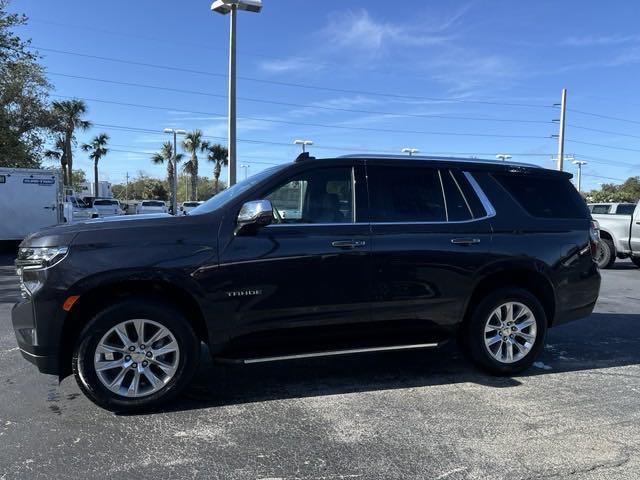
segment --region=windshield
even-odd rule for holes
[[[196,215],[209,213],[222,207],[227,203],[235,198],[239,195],[267,178],[276,172],[284,168],[287,165],[278,165],[280,166],[271,167],[249,177],[229,188],[217,194],[210,199],[193,210],[188,214],[192,215]]]
[[[118,202],[113,200],[95,200],[94,202],[94,206],[105,206],[118,205]]]
[[[199,202],[186,202],[182,204],[184,205],[182,206],[187,207],[197,207],[199,204]]]
[[[164,207],[165,205],[165,203],[161,201],[143,201],[141,205],[143,206],[156,207]]]
[[[74,196],[67,196],[66,201],[71,203],[75,206],[81,208],[88,208],[89,206],[82,200]]]

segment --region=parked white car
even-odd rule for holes
[[[97,210],[100,217],[112,216],[117,215],[121,215],[124,213],[122,209],[119,201],[115,199],[99,199],[101,198],[93,200],[93,207]]]
[[[180,209],[180,214],[182,215],[186,215],[191,211],[203,203],[202,201],[188,201],[182,203],[179,209]]]
[[[148,214],[167,213],[168,209],[166,203],[166,202],[158,200],[143,200],[138,204],[137,209],[137,214]]]
[[[97,210],[73,194],[68,193],[65,195],[64,214],[64,221],[68,223],[76,223],[100,217]]]
[[[630,258],[634,264],[640,267],[640,204],[605,204],[590,205],[593,219],[598,222],[600,237],[599,247],[595,259],[600,268],[608,268],[614,265],[616,258]],[[608,205],[610,213],[596,213],[604,210]],[[634,206],[631,212],[629,205]],[[621,212],[629,212],[628,214]]]

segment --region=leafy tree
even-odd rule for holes
[[[56,160],[60,162],[61,171],[63,172],[63,175],[66,175],[67,162],[66,158],[65,151],[64,139],[60,136],[56,138],[56,139],[52,148],[45,151],[44,153],[44,157],[52,160]]]
[[[89,157],[94,163],[94,195],[97,196],[99,191],[98,166],[99,160],[108,153],[107,143],[109,139],[108,134],[102,133],[93,138],[93,139],[90,143],[81,145],[82,151],[90,152]]]
[[[587,196],[588,200],[592,202],[625,202],[636,203],[640,198],[640,176],[629,177],[624,183],[619,185],[611,184],[603,184],[599,190],[594,190],[588,193]]]
[[[11,14],[7,12],[9,0],[0,0],[0,166],[10,167],[35,168],[40,167],[40,160],[47,135],[47,129],[51,124],[51,118],[47,106],[48,94],[51,88],[43,68],[38,62],[38,55],[28,50],[30,42],[21,39],[13,30],[26,24],[27,17],[20,14]]]
[[[75,133],[76,129],[87,130],[92,123],[82,118],[87,113],[87,107],[84,101],[76,99],[65,101],[53,101],[51,113],[52,113],[54,124],[53,129],[61,134],[64,144],[64,154],[66,161],[66,166],[63,172],[65,176],[65,185],[71,185],[71,173],[73,170],[73,147],[75,143]]]
[[[191,176],[191,200],[194,201],[198,198],[198,171],[199,169],[197,153],[207,151],[207,143],[203,141],[203,132],[198,129],[186,134],[182,144],[184,149],[191,154],[190,158],[183,166],[184,171]]]
[[[155,164],[166,164],[167,168],[167,181],[169,188],[169,192],[173,192],[174,173],[173,160],[173,147],[172,143],[167,141],[162,146],[159,152],[155,153],[151,158],[151,161]],[[176,162],[180,162],[183,158],[183,154],[176,154]]]
[[[207,151],[207,159],[215,164],[213,173],[214,177],[214,195],[220,191],[220,184],[219,180],[221,173],[222,166],[228,166],[228,149],[219,144],[209,144],[208,142],[204,142],[204,147]]]

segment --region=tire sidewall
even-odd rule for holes
[[[615,252],[613,244],[609,239],[601,239],[598,248],[601,248],[606,254],[604,258],[601,262],[598,262],[598,267],[602,269],[609,268],[615,261]]]
[[[544,309],[535,296],[523,289],[512,288],[498,290],[485,298],[475,309],[467,328],[467,345],[473,358],[479,365],[492,373],[503,375],[518,373],[529,367],[536,359],[543,348],[547,329],[547,319]],[[522,359],[512,363],[502,363],[495,359],[488,351],[485,345],[485,326],[490,314],[499,306],[508,302],[518,302],[527,306],[535,316],[537,332],[534,344],[529,353]]]
[[[152,408],[168,400],[178,394],[189,382],[196,371],[199,360],[199,342],[193,330],[180,311],[160,301],[142,300],[133,301],[129,300],[112,305],[95,315],[82,331],[77,342],[72,360],[74,373],[78,384],[85,394],[95,403],[104,408],[115,411],[132,411]],[[180,355],[178,367],[172,379],[159,391],[147,396],[135,398],[122,397],[114,393],[104,386],[97,376],[94,365],[95,350],[99,342],[109,329],[121,322],[136,318],[153,320],[171,331],[175,338],[180,350]]]

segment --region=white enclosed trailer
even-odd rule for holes
[[[47,227],[60,223],[62,218],[62,189],[59,172],[52,170],[5,168],[0,168],[0,240],[20,240],[32,233]]]

